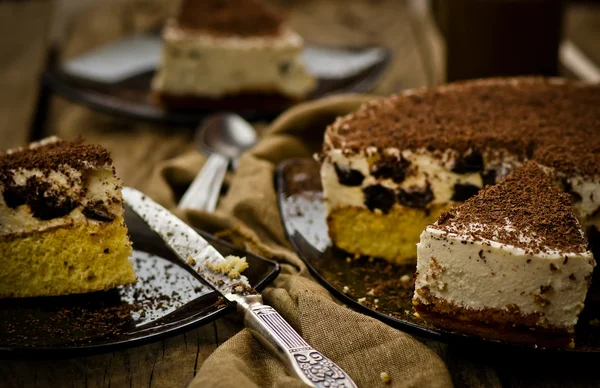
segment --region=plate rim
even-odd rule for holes
[[[354,299],[339,290],[325,279],[321,274],[304,256],[294,237],[290,233],[286,221],[286,217],[284,213],[284,202],[286,198],[285,185],[285,170],[287,166],[294,165],[313,159],[308,157],[287,158],[278,164],[275,171],[275,179],[278,208],[283,228],[287,239],[294,251],[307,266],[312,275],[335,297],[361,313],[376,319],[391,327],[413,335],[448,344],[456,344],[467,345],[475,348],[480,347],[535,353],[536,354],[568,355],[569,357],[586,356],[600,356],[600,347],[592,350],[578,350],[574,348],[550,348],[491,339],[474,335],[454,332],[425,326],[402,320],[371,309],[359,303]]]
[[[224,316],[235,308],[235,304],[227,301],[225,305],[205,315],[192,319],[184,324],[131,339],[124,339],[114,342],[71,347],[58,346],[42,347],[32,347],[22,346],[14,347],[0,346],[0,359],[21,359],[26,358],[43,359],[49,356],[59,359],[94,355],[138,347],[157,342],[162,339],[170,338],[188,331],[208,324]],[[250,254],[273,267],[259,281],[254,287],[257,291],[261,291],[279,275],[281,268],[279,263],[256,254],[251,253],[200,229],[194,227],[194,230],[211,243],[215,241],[230,249]],[[200,298],[216,294],[214,290],[200,297]],[[161,239],[157,234],[155,239]],[[212,304],[209,308],[216,305]]]

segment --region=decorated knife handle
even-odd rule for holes
[[[357,388],[355,384],[345,371],[318,351],[311,347],[285,320],[275,309],[262,303],[261,295],[251,295],[238,302],[238,310],[243,313],[245,325],[259,341],[282,361],[288,371],[309,386],[317,388]]]

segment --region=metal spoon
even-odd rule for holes
[[[196,131],[195,142],[199,150],[210,155],[202,169],[195,178],[181,199],[178,206],[180,208],[203,210],[211,212],[215,210],[222,184],[229,164],[236,170],[239,163],[239,158],[242,153],[256,144],[258,137],[253,127],[241,117],[232,113],[223,113],[210,116]]]

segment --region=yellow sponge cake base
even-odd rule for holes
[[[62,295],[112,289],[117,286],[136,282],[136,275],[129,260],[132,250],[123,218],[118,218],[111,222],[90,222],[80,226],[59,228],[22,237],[6,238],[0,242],[0,297],[25,297]]]
[[[330,212],[327,221],[330,237],[336,246],[350,253],[382,258],[396,264],[410,264],[416,262],[416,247],[421,233],[427,225],[436,221],[440,213],[448,209],[451,205],[441,205],[429,207],[428,211],[395,205],[387,214],[373,212],[366,208],[345,206],[337,207]]]

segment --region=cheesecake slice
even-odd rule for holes
[[[314,88],[316,81],[307,71],[302,61],[303,39],[287,25],[278,10],[260,0],[184,0],[176,17],[169,21],[163,31],[164,45],[160,67],[153,81],[153,87],[161,102],[168,107],[185,108],[210,105],[211,101],[229,98],[238,104],[242,99],[252,102],[257,99],[264,101],[276,99],[301,100]]]
[[[351,254],[379,257],[396,264],[413,264],[416,260],[416,244],[424,227],[436,220],[439,214],[477,194],[482,187],[496,183],[526,160],[534,160],[552,173],[554,178],[571,196],[575,213],[590,236],[600,236],[600,94],[600,86],[580,82],[533,77],[476,80],[408,91],[367,103],[354,112],[339,118],[325,130],[320,172],[326,209],[329,235],[335,245]]]
[[[571,207],[570,199],[535,162],[530,161],[515,170],[496,186],[490,186],[461,205],[441,214],[438,220],[424,229],[417,247],[418,260],[413,303],[418,314],[428,322],[438,326],[469,333],[480,334],[490,338],[552,346],[564,346],[570,344],[579,315],[583,308],[595,261],[587,246],[582,228]]]
[[[0,297],[26,297],[62,295],[104,290],[134,282],[136,277],[133,267],[129,260],[132,250],[123,216],[124,212],[120,181],[117,177],[108,151],[100,146],[84,144],[81,140],[69,142],[53,137],[22,148],[14,149],[0,154]]]

